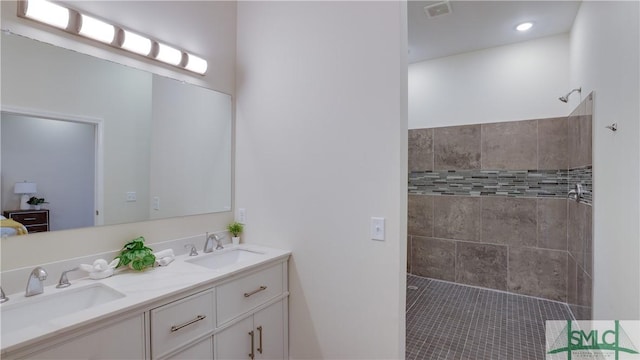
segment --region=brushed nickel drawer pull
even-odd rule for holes
[[[205,319],[206,317],[206,315],[198,315],[196,318],[189,321],[183,324],[179,325],[175,325],[170,328],[171,332],[174,332],[179,330],[185,327],[197,322]]]
[[[254,331],[250,331],[248,334],[250,335],[251,339],[251,352],[249,355],[250,359],[254,359],[255,358],[254,343]]]
[[[38,219],[34,217],[30,218],[26,218],[22,219],[25,221],[33,221]]]
[[[248,293],[244,293],[244,297],[249,297],[259,292],[263,291],[267,289],[267,286],[260,286],[259,288],[253,291]]]

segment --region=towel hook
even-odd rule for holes
[[[606,128],[612,130],[610,131],[616,132],[617,130],[617,123],[613,123],[613,124],[606,126]]]

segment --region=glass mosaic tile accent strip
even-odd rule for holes
[[[584,202],[590,204],[592,199],[592,171],[591,166],[572,170],[450,170],[409,172],[408,191],[410,195],[449,195],[527,197],[554,198],[567,198],[568,191],[578,181],[583,184],[585,192]]]
[[[416,287],[407,290],[406,321],[406,360],[454,359],[467,360],[471,359],[478,360],[539,360],[545,358],[545,320],[568,320],[574,318],[567,304],[535,298],[457,284],[408,275],[406,285]]]
[[[587,166],[589,167],[584,167],[572,169],[569,170],[569,177],[568,175],[569,183],[569,189],[573,189],[576,183],[580,183],[583,187],[583,196],[580,202],[587,204],[592,205],[593,195],[592,166]]]

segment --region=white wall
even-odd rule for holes
[[[37,193],[33,195],[44,199],[49,203],[42,206],[50,210],[50,230],[62,230],[94,225],[94,213],[95,128],[93,124],[69,122],[9,115],[3,113],[1,121],[2,133],[1,145],[2,167],[2,178],[0,182],[2,186],[2,211],[19,209],[20,195],[13,193],[15,183],[27,180],[37,184]]]
[[[211,70],[204,76],[199,76],[132,55],[27,20],[16,18],[16,1],[0,1],[2,30],[7,29],[13,32],[117,62],[231,94],[235,92],[236,16],[236,2],[178,2],[132,1],[123,2],[93,1],[72,2],[74,6],[81,6],[91,10],[94,15],[105,17],[115,22],[173,44],[184,45],[185,49],[210,60]],[[118,249],[128,240],[142,235],[151,243],[213,231],[221,230],[233,217],[231,212],[226,212],[143,222],[30,235],[26,238],[14,237],[2,240],[1,269],[5,270],[42,264],[48,262]]]
[[[594,295],[593,311],[595,319],[640,319],[640,208],[640,144],[640,71],[640,39],[639,34],[640,2],[598,2],[584,1],[581,6],[571,33],[571,86],[582,86],[583,95],[594,91],[593,157],[594,175]],[[619,130],[614,133],[604,127],[614,122],[618,123]]]
[[[410,129],[554,117],[568,114],[574,107],[558,101],[558,97],[565,94],[568,90],[569,38],[568,33],[539,39],[416,63],[409,65],[409,125]]]
[[[248,210],[244,240],[293,250],[290,270],[290,356],[294,359],[404,359],[406,238],[406,53],[406,4],[399,2],[238,2],[237,133],[236,206]],[[386,242],[371,241],[369,237],[369,223],[372,216],[386,217]]]

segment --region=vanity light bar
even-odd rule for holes
[[[31,0],[27,5],[27,1],[21,1],[22,10],[19,5],[18,13],[23,12],[23,16],[58,28],[65,29],[68,27],[70,16],[70,11],[66,8],[44,0]]]
[[[121,48],[144,56],[148,56],[151,52],[153,43],[150,39],[129,31],[120,29],[122,39]]]
[[[20,0],[18,4],[18,16],[46,24],[66,31],[70,33],[88,38],[140,55],[202,75],[206,73],[208,67],[207,60],[171,46],[151,39],[139,34],[110,24],[101,20],[46,0]]]
[[[84,36],[104,43],[111,44],[114,40],[116,32],[114,26],[92,17],[82,14],[80,16],[80,24],[78,32],[79,34]]]

